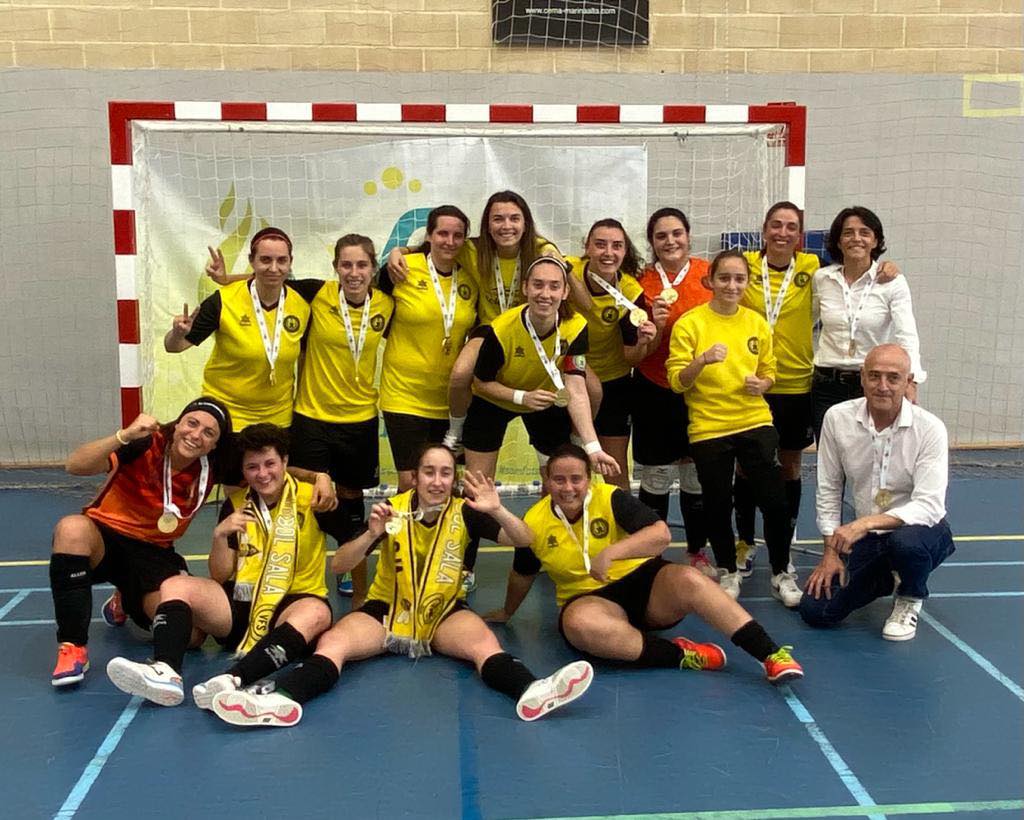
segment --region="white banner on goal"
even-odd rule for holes
[[[247,271],[248,239],[260,228],[270,224],[286,230],[294,240],[295,277],[332,278],[332,248],[339,235],[352,232],[370,235],[382,257],[395,244],[406,244],[424,226],[428,210],[440,204],[458,204],[472,220],[472,236],[480,231],[477,221],[489,194],[506,188],[523,193],[531,205],[539,233],[555,242],[565,254],[579,253],[586,230],[597,218],[616,217],[640,239],[648,210],[646,145],[544,145],[485,137],[361,140],[362,144],[339,147],[337,139],[239,141],[238,134],[153,131],[134,141],[133,162],[138,244],[137,275],[145,408],[158,418],[172,418],[185,401],[198,393],[211,342],[180,355],[165,354],[161,340],[185,302],[191,308],[217,288],[202,274],[209,246],[222,249],[230,273]]]

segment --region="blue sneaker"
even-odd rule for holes
[[[345,573],[337,577],[337,591],[340,596],[349,598],[353,597],[354,591],[351,573]]]
[[[102,616],[106,624],[111,627],[121,627],[127,622],[127,616],[123,609],[120,593],[116,588],[113,593],[104,603],[102,607]]]

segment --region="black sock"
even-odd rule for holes
[[[761,625],[755,620],[751,620],[731,636],[732,643],[745,651],[760,662],[764,662],[767,657],[778,651],[779,647],[770,637]]]
[[[746,477],[737,474],[734,479],[733,499],[734,503],[735,517],[738,538],[750,545],[754,545],[756,508],[753,491],[750,483]]]
[[[50,560],[49,571],[57,631],[57,642],[68,642],[80,646],[86,646],[88,638],[88,631],[92,610],[92,580],[89,557],[62,553],[53,553]]]
[[[474,571],[480,541],[479,537],[471,537],[468,542],[465,550],[463,563],[464,569],[470,572]]]
[[[788,512],[789,513],[791,526],[795,529],[800,510],[800,506],[802,490],[802,481],[799,479],[785,481],[785,488]]]
[[[232,666],[228,673],[240,678],[242,686],[246,686],[303,657],[309,651],[309,645],[303,636],[291,624],[285,623],[277,626],[266,635],[243,657]]]
[[[503,693],[517,701],[527,689],[537,678],[520,660],[505,652],[501,652],[490,656],[481,667],[480,676],[484,683],[491,688]]]
[[[687,542],[687,550],[689,554],[697,554],[704,548],[707,542],[707,532],[704,514],[703,499],[701,494],[679,492],[679,501]]]
[[[182,669],[183,658],[191,637],[193,620],[192,608],[182,600],[173,600],[161,603],[157,608],[152,623],[153,647],[153,660],[168,663],[179,675]]]
[[[632,664],[636,666],[650,668],[678,668],[683,656],[682,650],[669,640],[654,635],[643,634],[643,648],[639,657]]]
[[[652,509],[659,517],[663,521],[667,521],[669,502],[669,498],[668,494],[655,494],[648,491],[641,487],[638,496],[640,501]]]
[[[276,690],[302,704],[330,690],[337,682],[340,676],[337,666],[326,655],[314,654],[307,659],[286,670],[276,681]],[[271,687],[268,691],[275,690]]]

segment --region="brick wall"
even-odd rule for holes
[[[490,47],[490,6],[487,0],[245,0],[0,0],[0,67],[126,68],[389,71],[714,73],[894,72],[899,73],[1022,73],[1022,0],[652,0],[651,46],[639,50],[519,49]]]

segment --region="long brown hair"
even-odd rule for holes
[[[489,227],[490,212],[494,205],[500,203],[512,203],[523,213],[523,233],[519,243],[519,254],[521,270],[525,271],[536,259],[538,255],[537,251],[538,239],[532,213],[528,205],[521,195],[510,190],[504,190],[492,194],[486,202],[481,218],[480,235],[476,240],[478,269],[482,281],[486,282],[493,271],[494,261],[498,255],[496,244],[490,234]],[[512,306],[522,303],[522,292],[512,293]]]
[[[644,267],[643,261],[630,237],[621,223],[613,218],[604,218],[595,222],[589,230],[584,243],[584,254],[593,234],[596,229],[603,228],[617,229],[622,233],[625,243],[625,254],[620,268],[622,272],[637,276]]]

